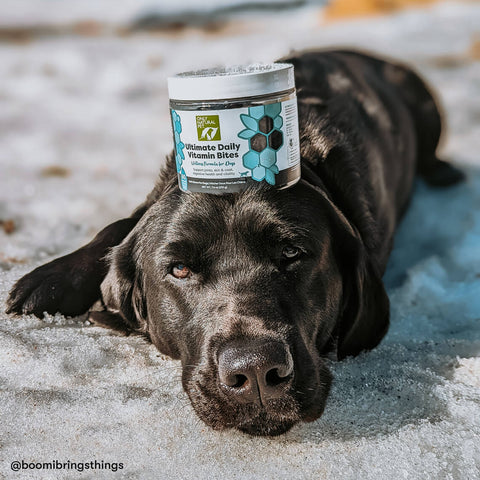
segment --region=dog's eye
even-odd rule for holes
[[[190,277],[192,272],[191,271],[187,266],[181,263],[177,263],[179,264],[174,265],[171,272],[174,277],[180,279],[185,279]]]
[[[283,248],[282,253],[283,257],[284,257],[291,260],[296,258],[300,256],[302,252],[300,248],[292,246],[287,246]]]

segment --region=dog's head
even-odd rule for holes
[[[388,300],[378,273],[366,254],[361,238],[322,190],[301,180],[296,186],[286,190],[256,188],[237,194],[214,195],[183,193],[171,185],[149,210],[124,242],[112,251],[110,270],[101,288],[107,308],[119,313],[132,328],[145,331],[160,351],[182,361],[182,382],[196,412],[207,424],[217,429],[234,427],[254,435],[274,435],[283,433],[297,422],[315,420],[323,412],[331,381],[325,358],[332,353],[340,358],[375,346],[385,333],[388,322]]]

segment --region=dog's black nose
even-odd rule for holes
[[[264,404],[265,400],[282,397],[291,382],[293,377],[293,359],[288,347],[282,343],[275,341],[265,341],[265,342],[246,345],[236,343],[226,347],[221,350],[218,357],[218,372],[221,389],[241,403],[251,403]]]

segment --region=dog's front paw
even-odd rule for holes
[[[7,308],[6,313],[22,314],[33,314],[41,319],[45,312],[52,314],[59,312],[68,316],[75,316],[86,312],[89,308],[100,296],[101,266],[98,262],[87,257],[82,252],[78,251],[69,255],[62,257],[37,268],[18,280],[10,291],[7,301]]]

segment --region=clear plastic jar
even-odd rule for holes
[[[243,190],[250,183],[265,182],[277,188],[286,188],[296,183],[300,178],[300,156],[297,105],[294,79],[293,64],[270,64],[233,67],[182,73],[168,79],[169,96],[175,147],[175,155],[180,188],[185,191],[213,193],[236,192]]]

